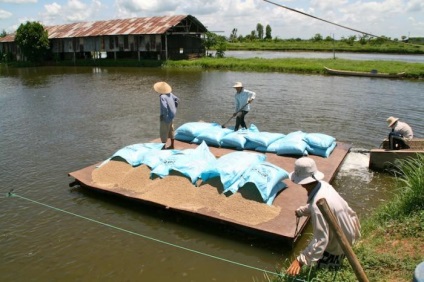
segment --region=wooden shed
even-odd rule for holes
[[[174,60],[200,57],[205,55],[205,48],[202,43],[203,36],[207,31],[206,27],[192,15],[176,15],[174,16],[164,16],[124,19],[118,19],[105,21],[85,22],[52,26],[46,26],[50,43],[51,51],[56,60],[99,59],[103,58],[124,59],[150,59],[165,60],[170,59]],[[14,41],[14,35],[9,35],[0,39],[0,53],[11,53],[18,61],[22,57]]]

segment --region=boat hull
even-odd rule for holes
[[[403,77],[405,73],[390,74],[388,73],[368,72],[346,71],[348,70],[338,70],[332,69],[325,67],[326,70],[328,74],[334,75],[351,76],[368,77],[387,78],[399,78]]]
[[[390,150],[388,140],[384,140],[382,144],[381,148],[374,149],[370,150],[369,168],[375,171],[387,171],[394,167],[396,161],[399,160],[413,159],[420,155],[424,155],[424,139],[415,138],[408,143],[410,147],[409,149],[395,150]]]

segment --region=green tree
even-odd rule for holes
[[[5,30],[3,30],[0,34],[0,38],[5,37],[7,34]]]
[[[49,48],[48,33],[40,23],[36,22],[31,22],[27,21],[25,24],[21,24],[18,29],[16,33],[15,40],[17,44],[20,48],[23,54],[27,60],[32,62],[41,61]]]
[[[203,41],[203,44],[207,52],[206,56],[207,54],[208,56],[208,51],[217,43],[217,39],[218,35],[212,32],[207,32]]]
[[[227,42],[224,36],[218,36],[217,40],[216,49],[216,57],[221,58],[223,58],[225,56],[225,52],[227,49]]]
[[[327,36],[324,40],[324,41],[329,42],[335,41],[334,40],[331,36]]]
[[[266,26],[265,30],[266,32],[265,39],[272,39],[272,35],[271,34],[272,30],[269,24],[267,25]]]
[[[258,23],[256,27],[256,31],[257,31],[258,38],[262,40],[264,36],[264,28],[262,24]]]
[[[321,34],[317,33],[318,34],[314,34],[316,35],[310,39],[315,42],[319,42],[323,40],[323,38]]]
[[[233,42],[237,41],[237,30],[235,27],[232,31],[232,32],[229,38],[230,41]]]
[[[225,53],[227,49],[227,42],[224,36],[220,36],[215,33],[211,32],[207,32],[203,44],[208,52],[212,47],[215,47],[216,51],[216,56],[219,57],[224,57]]]
[[[252,41],[256,39],[257,38],[256,33],[255,29],[254,31],[253,29],[250,34],[251,35],[247,35],[246,38],[250,39]]]
[[[363,35],[358,38],[360,39],[358,39],[360,44],[363,45],[367,44],[367,43],[369,40],[369,36],[367,34],[363,34]]]

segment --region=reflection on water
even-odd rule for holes
[[[33,202],[15,198],[0,197],[0,243],[3,261],[0,265],[1,281],[31,281],[119,280],[174,281],[266,281],[261,271],[211,258],[213,256],[271,271],[292,255],[289,246],[276,245],[224,227],[159,210],[140,206],[114,197],[105,197],[78,189],[70,189],[68,173],[106,159],[117,150],[127,145],[149,141],[158,137],[159,98],[151,87],[156,81],[164,80],[170,83],[181,102],[175,122],[177,126],[187,122],[201,120],[223,124],[233,112],[234,81],[241,81],[258,96],[246,118],[248,123],[253,123],[262,131],[288,133],[297,130],[326,133],[365,151],[379,145],[388,132],[386,117],[393,115],[405,119],[413,128],[416,136],[424,135],[422,90],[423,82],[415,81],[267,73],[204,71],[137,68],[80,68],[76,67],[46,68],[23,69],[0,68],[0,177],[2,181],[1,192],[3,196],[12,189],[20,195],[69,212],[64,213]],[[351,152],[348,156],[332,184],[361,216],[393,196],[395,185],[392,176],[368,171],[368,154]],[[194,253],[161,242],[166,242],[198,251]]]

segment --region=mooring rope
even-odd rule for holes
[[[268,270],[245,264],[234,261],[213,255],[178,245],[168,242],[135,232],[103,222],[68,211],[37,201],[23,196],[18,195],[11,190],[11,191],[7,193],[6,197],[16,197],[48,208],[56,211],[64,213],[99,224],[108,227],[137,236],[166,245],[170,246],[187,251],[201,255],[218,260],[222,261],[236,265],[250,269],[259,271],[277,276],[280,278],[284,278],[288,276],[277,272],[273,272]],[[293,281],[307,282],[303,280],[296,278],[295,277]]]
[[[339,24],[320,18],[304,12],[279,4],[273,2],[268,0],[262,0],[264,1],[279,7],[298,13],[315,19],[321,21],[340,27],[346,29],[372,37],[374,37],[382,39],[386,39],[388,40],[389,39],[382,36],[380,36],[374,35],[370,33],[362,31],[352,28]],[[407,43],[402,41],[401,43],[406,44],[413,46],[417,46],[421,47],[422,45]]]

